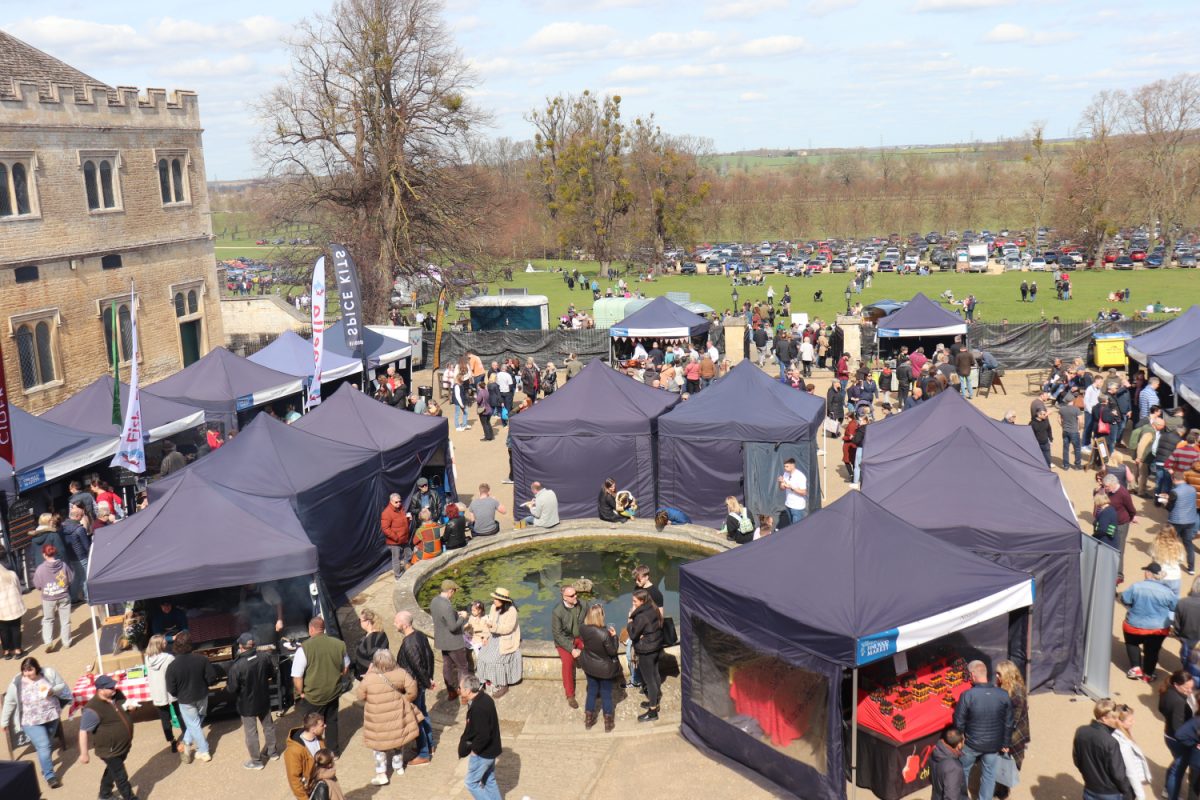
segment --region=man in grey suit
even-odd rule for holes
[[[443,660],[443,677],[447,692],[447,700],[453,700],[459,697],[458,687],[462,678],[472,674],[468,661],[463,631],[466,618],[466,611],[456,611],[451,602],[459,587],[453,580],[447,579],[441,583],[441,591],[431,602],[430,613],[433,620],[435,645],[441,652]]]

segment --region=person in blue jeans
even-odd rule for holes
[[[474,800],[502,800],[495,774],[495,761],[502,751],[501,732],[493,698],[481,691],[481,683],[475,675],[466,675],[459,683],[460,696],[467,702],[466,724],[458,746],[459,758],[469,758],[467,771],[464,783]]]
[[[1197,489],[1188,483],[1185,474],[1177,471],[1172,475],[1172,488],[1167,499],[1168,521],[1174,528],[1185,549],[1187,561],[1186,570],[1190,576],[1195,573],[1195,553],[1193,541],[1200,523],[1200,514],[1197,509]]]
[[[965,739],[961,757],[964,773],[968,779],[976,762],[980,763],[979,800],[992,800],[996,784],[995,775],[1000,754],[1008,752],[1014,725],[1014,715],[1011,699],[1006,691],[990,683],[986,664],[978,660],[968,663],[968,669],[973,687],[963,694],[956,705],[954,716],[954,726],[964,733]]]
[[[7,730],[10,724],[22,731],[34,746],[43,776],[51,788],[59,788],[61,784],[52,761],[52,742],[59,733],[61,704],[72,702],[71,690],[61,676],[52,667],[42,667],[34,657],[27,657],[22,661],[20,671],[13,679],[4,695],[2,716],[0,714],[0,730]]]

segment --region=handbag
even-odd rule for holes
[[[823,424],[824,431],[831,435],[837,435],[840,431],[840,422],[830,417],[825,417]]]
[[[995,778],[996,782],[1005,786],[1012,788],[1017,786],[1019,782],[1019,771],[1012,756],[1002,754],[997,761],[995,773]]]
[[[1108,435],[1111,431],[1111,425],[1102,418],[1097,421],[1096,429],[1098,434],[1103,435]]]
[[[662,630],[663,646],[668,647],[673,646],[679,643],[679,639],[675,622],[672,617],[664,617],[662,621]]]

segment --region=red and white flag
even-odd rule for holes
[[[131,285],[131,297],[130,308],[132,344],[129,392],[129,399],[120,440],[117,451],[110,463],[110,467],[123,467],[131,472],[142,473],[146,470],[144,434],[140,409],[139,370],[139,348],[137,324],[137,308],[136,295]]]
[[[314,370],[305,399],[305,409],[308,410],[321,403],[321,383],[324,342],[326,294],[325,283],[325,261],[322,255],[315,264],[311,290],[311,315],[312,341],[314,352]]]

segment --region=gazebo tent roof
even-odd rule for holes
[[[697,336],[709,332],[710,324],[707,320],[685,309],[681,306],[664,297],[657,297],[610,328],[610,337],[623,337],[646,338],[654,337],[679,338]]]
[[[122,424],[112,424],[113,376],[106,374],[75,394],[40,415],[44,419],[80,430],[102,435],[121,436]],[[196,407],[164,398],[143,390],[140,394],[143,427],[150,441],[155,441],[204,424],[204,411]],[[123,418],[129,402],[129,385],[122,382],[120,386],[121,413]]]
[[[268,403],[301,391],[303,383],[297,377],[265,367],[233,354],[223,347],[216,347],[200,359],[179,372],[142,389],[158,396],[204,409],[210,419],[220,419],[230,426],[235,422],[237,412]]]
[[[424,465],[440,456],[449,467],[448,419],[416,414],[380,402],[347,384],[343,384],[330,397],[294,423],[291,427],[338,442],[378,451],[382,460],[386,492],[409,494]],[[450,492],[454,489],[453,470],[446,469]]]
[[[186,475],[197,474],[207,481],[248,495],[289,499],[309,538],[319,551],[321,576],[335,598],[356,592],[376,576],[385,564],[387,555],[379,529],[379,511],[385,501],[378,451],[318,436],[291,426],[263,413],[259,415],[235,438],[182,471],[150,485],[149,492],[152,504]]]
[[[361,331],[364,344],[361,352],[356,350],[352,352],[345,344],[344,321],[339,320],[327,328],[325,334],[325,355],[333,354],[344,359],[355,359],[360,365],[365,352],[368,368],[374,368],[407,357],[411,352],[411,345],[398,339],[383,334],[367,326],[363,326]]]
[[[318,572],[317,549],[309,540],[288,499],[248,495],[208,482],[192,470],[184,470],[173,484],[140,513],[97,531],[88,568],[88,594],[92,603],[114,603],[288,578]]]
[[[911,409],[868,425],[865,431],[863,466],[878,464],[906,457],[943,441],[961,427],[975,432],[986,445],[1022,459],[1032,466],[1044,468],[1045,461],[1031,429],[1025,425],[1012,425],[987,417],[956,391],[943,391]]]
[[[877,321],[876,326],[879,338],[930,336],[941,336],[967,333],[967,324],[963,319],[943,308],[921,293],[917,293],[903,308]]]
[[[676,406],[658,420],[659,437],[671,436],[700,439],[733,439],[758,442],[794,442],[812,438],[821,426],[825,409],[824,400],[806,392],[800,392],[768,377],[764,372],[749,361],[743,361],[703,391]]]
[[[510,419],[510,437],[544,436],[567,437],[582,435],[599,436],[622,433],[651,433],[651,422],[680,402],[678,395],[644,385],[594,359],[550,396]]]
[[[1155,356],[1195,342],[1200,338],[1200,305],[1194,305],[1174,319],[1149,332],[1133,338],[1126,342],[1126,352],[1133,359],[1145,364]]]
[[[612,369],[595,359],[549,397],[510,418],[508,443],[511,451],[516,505],[530,499],[530,483],[537,479],[557,494],[560,518],[566,519],[595,518],[598,494],[604,478],[612,477],[622,489],[629,489],[644,508],[656,503],[656,466],[654,456],[654,440],[657,418],[678,402],[678,395],[648,387]]]
[[[289,330],[281,334],[270,344],[247,357],[250,361],[276,371],[303,378],[311,378],[314,368],[314,355],[312,342]],[[361,372],[361,360],[340,355],[331,351],[327,348],[322,359],[322,383],[332,381]]]
[[[16,491],[22,492],[110,457],[116,452],[117,437],[111,434],[99,434],[75,429],[29,413],[10,403],[9,411],[14,450]],[[111,414],[111,395],[108,408]]]
[[[859,492],[850,492],[828,507],[774,536],[680,567],[681,604],[728,630],[738,632],[754,644],[754,628],[770,628],[809,653],[847,668],[870,662],[1033,603],[1033,582],[1031,578],[925,534]],[[754,608],[753,622],[747,627],[746,611]]]

